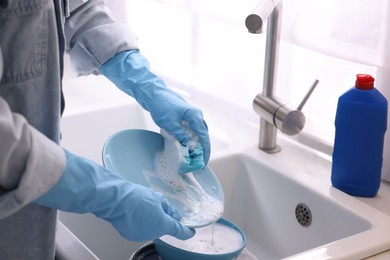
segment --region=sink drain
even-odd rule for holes
[[[303,203],[299,203],[296,207],[295,211],[295,215],[297,220],[302,226],[306,227],[310,226],[310,225],[312,221],[312,216],[311,212],[309,208],[306,204]]]

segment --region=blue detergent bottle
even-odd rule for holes
[[[374,88],[374,77],[364,74],[358,74],[356,80],[355,86],[339,97],[335,121],[335,129],[336,127],[334,146],[331,177],[332,185],[342,191],[354,196],[367,197],[375,197],[380,187],[383,154],[384,138],[387,126],[387,100],[378,90]]]

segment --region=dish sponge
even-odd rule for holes
[[[178,172],[179,174],[183,174],[194,171],[199,170],[205,167],[204,160],[203,152],[203,148],[194,132],[187,128],[188,133],[189,133],[193,139],[184,146],[165,130],[161,128],[161,133],[164,138],[164,149],[163,153],[167,159],[169,164],[172,168],[171,169]]]

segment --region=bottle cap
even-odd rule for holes
[[[375,79],[371,76],[366,74],[357,74],[356,77],[355,88],[363,90],[369,90],[373,89],[374,85],[374,83]]]

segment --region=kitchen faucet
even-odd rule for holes
[[[303,129],[305,122],[305,116],[301,110],[309,97],[318,83],[318,80],[315,80],[312,86],[300,104],[297,109],[292,109],[278,100],[274,95],[274,91],[276,84],[276,73],[278,60],[281,22],[282,12],[282,5],[281,0],[262,0],[250,15],[246,19],[245,23],[249,32],[258,34],[262,32],[264,21],[267,21],[267,28],[263,87],[262,93],[258,94],[253,101],[253,107],[256,113],[261,116],[260,125],[259,148],[268,153],[275,153],[280,151],[280,146],[276,143],[277,129],[288,135],[296,135]]]

